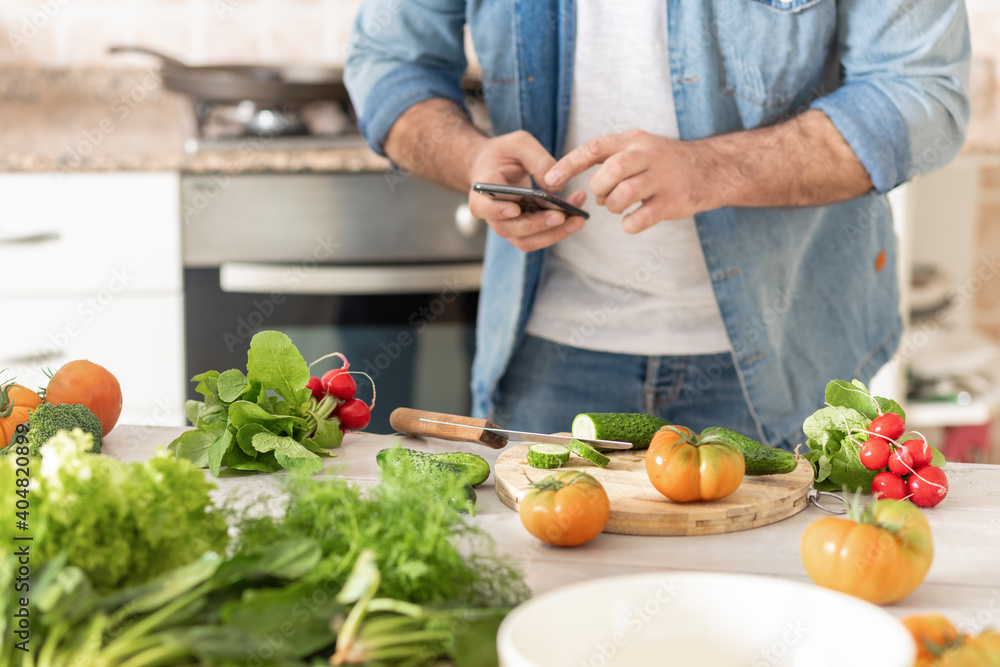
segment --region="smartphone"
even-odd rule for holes
[[[499,200],[515,202],[519,204],[523,212],[533,212],[541,210],[555,210],[589,219],[589,213],[543,190],[506,185],[482,183],[477,182],[472,185],[473,191]]]

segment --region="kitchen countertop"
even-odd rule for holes
[[[208,151],[189,156],[184,149],[185,139],[193,135],[194,121],[192,107],[185,97],[161,89],[155,70],[51,70],[11,67],[0,70],[0,132],[0,172],[121,171],[185,171],[199,173],[368,171],[384,171],[390,163],[363,145],[323,150],[263,150],[251,142],[237,151]],[[974,114],[962,154],[976,156],[1000,156],[1000,90],[996,94],[974,96]]]
[[[207,151],[192,155],[185,153],[185,140],[195,133],[194,109],[186,97],[161,89],[156,70],[39,70],[12,68],[0,70],[0,147],[0,172],[127,171],[183,171],[201,173],[357,171],[385,171],[390,164],[358,141],[354,146],[324,150],[290,150],[262,149],[267,140],[252,140],[233,151]]]
[[[503,505],[495,494],[492,475],[478,490],[477,514],[470,520],[494,537],[498,550],[513,557],[521,566],[534,595],[582,580],[615,575],[661,571],[716,571],[780,577],[801,582],[809,582],[799,558],[799,541],[807,524],[826,514],[811,506],[799,514],[777,523],[746,531],[710,536],[658,537],[603,534],[583,546],[567,549],[545,545],[526,533],[516,513]],[[949,494],[941,506],[927,511],[936,550],[934,562],[923,584],[906,599],[883,608],[897,617],[931,611],[943,613],[962,630],[976,632],[985,627],[1000,628],[1000,570],[996,566],[996,557],[1000,552],[1000,465],[948,464]],[[327,461],[323,475],[343,475],[363,486],[375,483],[379,478],[374,453],[402,439],[405,446],[431,451],[474,451],[493,464],[501,451],[481,446],[430,439],[421,441],[400,436],[348,433],[337,457]],[[120,426],[105,439],[104,453],[125,460],[143,460],[151,456],[157,446],[167,444],[186,428]],[[220,493],[258,497],[277,493],[280,474],[227,477],[216,479]]]

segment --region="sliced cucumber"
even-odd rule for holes
[[[529,446],[526,458],[529,465],[536,468],[548,469],[559,468],[568,461],[570,453],[569,447],[557,444],[549,444],[537,443]]]
[[[570,441],[569,448],[571,452],[583,458],[601,468],[605,468],[611,459],[592,447],[574,438]]]
[[[632,443],[635,449],[646,449],[658,429],[671,423],[653,415],[641,413],[581,413],[574,418],[571,428],[573,437],[590,440],[597,439],[623,441]]]

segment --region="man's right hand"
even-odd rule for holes
[[[527,252],[550,246],[584,227],[584,219],[579,216],[571,216],[561,212],[549,210],[524,213],[516,202],[494,200],[488,196],[469,191],[469,207],[473,215],[486,221],[496,233],[521,250]],[[556,161],[532,135],[523,130],[484,140],[478,144],[478,151],[469,170],[469,184],[474,182],[531,187],[530,176],[539,184],[544,183],[543,177]],[[565,197],[566,201],[578,207],[584,203],[586,195],[585,191],[579,190]]]

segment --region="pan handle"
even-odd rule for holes
[[[160,59],[164,65],[172,68],[183,69],[187,69],[188,65],[174,58],[157,51],[145,47],[130,45],[113,45],[108,48],[108,53],[112,54],[123,53],[139,53],[156,57]]]
[[[475,443],[498,449],[506,445],[506,439],[483,429],[496,427],[492,422],[462,416],[439,413],[401,407],[394,410],[390,415],[390,425],[399,432],[411,436],[426,436],[446,440]],[[456,424],[456,426],[421,421],[421,418]]]

